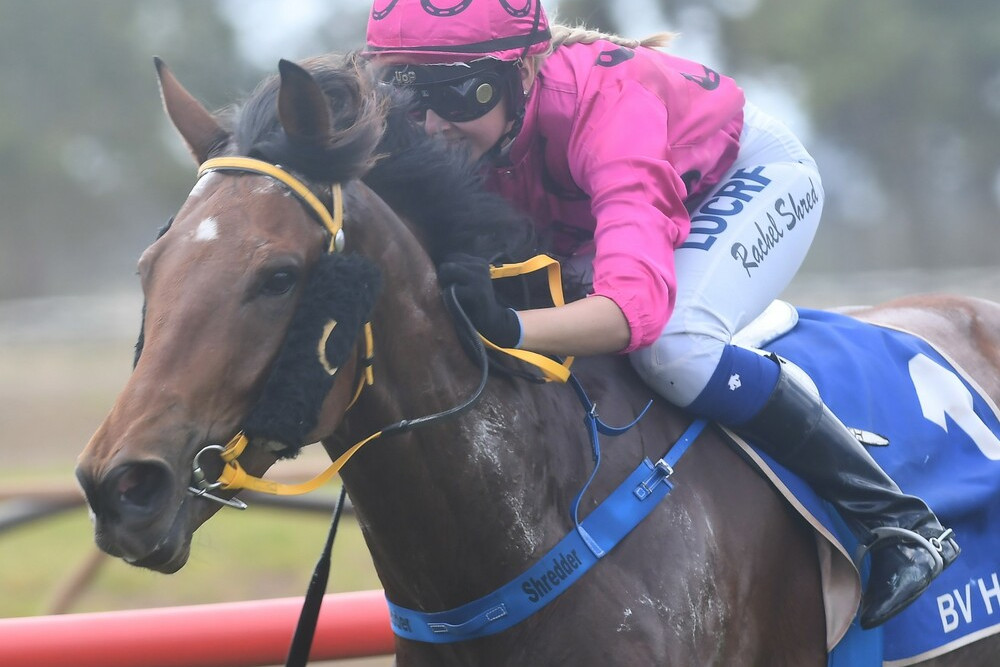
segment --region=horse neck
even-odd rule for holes
[[[468,601],[470,594],[484,594],[521,571],[564,527],[566,505],[551,501],[564,481],[548,477],[563,466],[552,459],[560,454],[559,443],[546,443],[546,429],[558,430],[554,419],[546,419],[543,402],[573,397],[567,392],[541,394],[528,383],[491,380],[479,402],[469,412],[369,444],[344,468],[343,475],[386,593],[398,604],[431,607],[453,606]],[[464,354],[439,291],[432,264],[414,236],[393,216],[376,216],[381,222],[365,221],[365,229],[355,238],[361,252],[379,261],[383,272],[383,289],[372,320],[375,336],[375,386],[365,389],[356,406],[352,408],[334,446],[338,450],[391,423],[437,413],[459,405],[474,393],[482,372]],[[579,413],[566,406],[560,411],[578,420]],[[572,477],[577,481],[583,476],[583,461],[576,462],[581,469]]]

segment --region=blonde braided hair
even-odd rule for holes
[[[554,23],[550,26],[551,38],[551,49],[554,50],[560,46],[581,43],[587,44],[600,40],[609,41],[617,45],[632,48],[645,47],[649,48],[666,46],[675,38],[675,33],[665,32],[655,33],[641,39],[628,38],[588,28],[584,25],[570,26],[562,24]]]

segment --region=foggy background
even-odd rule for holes
[[[803,305],[856,301],[858,292],[868,301],[902,292],[946,289],[986,296],[1000,281],[997,232],[1000,210],[1000,5],[994,0],[888,0],[846,3],[828,0],[567,0],[544,2],[550,14],[635,38],[663,29],[681,34],[669,49],[737,78],[754,102],[784,119],[802,138],[819,162],[827,194],[824,221],[805,267],[789,292]],[[277,60],[358,48],[362,43],[369,0],[0,0],[0,343],[52,337],[102,336],[137,328],[139,295],[134,262],[158,229],[181,204],[193,183],[195,168],[161,110],[152,59],[157,54],[209,108],[219,108],[244,96],[262,77],[276,71]],[[853,284],[855,294],[829,292]]]
[[[161,56],[185,85],[210,108],[219,108],[244,97],[260,79],[275,72],[279,58],[295,59],[362,46],[369,0],[0,0],[0,491],[74,488],[73,463],[129,376],[142,303],[135,261],[194,186],[195,166],[161,110],[152,56]],[[821,307],[875,302],[911,292],[948,291],[1000,300],[1000,5],[996,0],[806,0],[551,0],[543,4],[568,24],[579,21],[633,38],[664,30],[681,33],[669,49],[736,78],[753,101],[781,118],[799,134],[819,162],[827,195],[824,220],[806,265],[784,296],[800,305]],[[118,562],[105,564],[99,579],[72,609],[86,611],[301,595],[327,530],[325,516],[304,525],[281,515],[258,527],[217,535],[241,518],[227,515],[197,535],[198,556],[177,576],[157,578]],[[3,614],[47,613],[95,547],[83,509],[48,528],[41,526],[0,540],[0,601],[15,602]],[[354,534],[357,571],[339,559],[331,590],[353,590],[378,586],[358,573],[367,559],[357,527],[337,533],[339,545]],[[319,450],[296,460],[320,469],[326,464]],[[261,534],[276,548],[262,559]]]

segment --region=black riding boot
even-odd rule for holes
[[[913,602],[935,577],[957,557],[960,551],[949,530],[945,530],[923,500],[903,493],[868,453],[852,432],[830,411],[812,389],[793,377],[786,362],[781,360],[778,384],[761,412],[747,423],[734,429],[750,438],[783,465],[800,476],[821,496],[837,509],[859,541],[867,545],[871,555],[871,572],[861,608],[861,626],[867,629],[883,623]]]

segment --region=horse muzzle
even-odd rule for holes
[[[95,540],[99,548],[134,565],[164,572],[174,572],[184,565],[188,557],[192,526],[189,505],[186,501],[186,484],[181,484],[170,467],[161,460],[151,459],[122,463],[99,475],[83,459],[77,469],[77,477],[90,507],[94,524]]]

